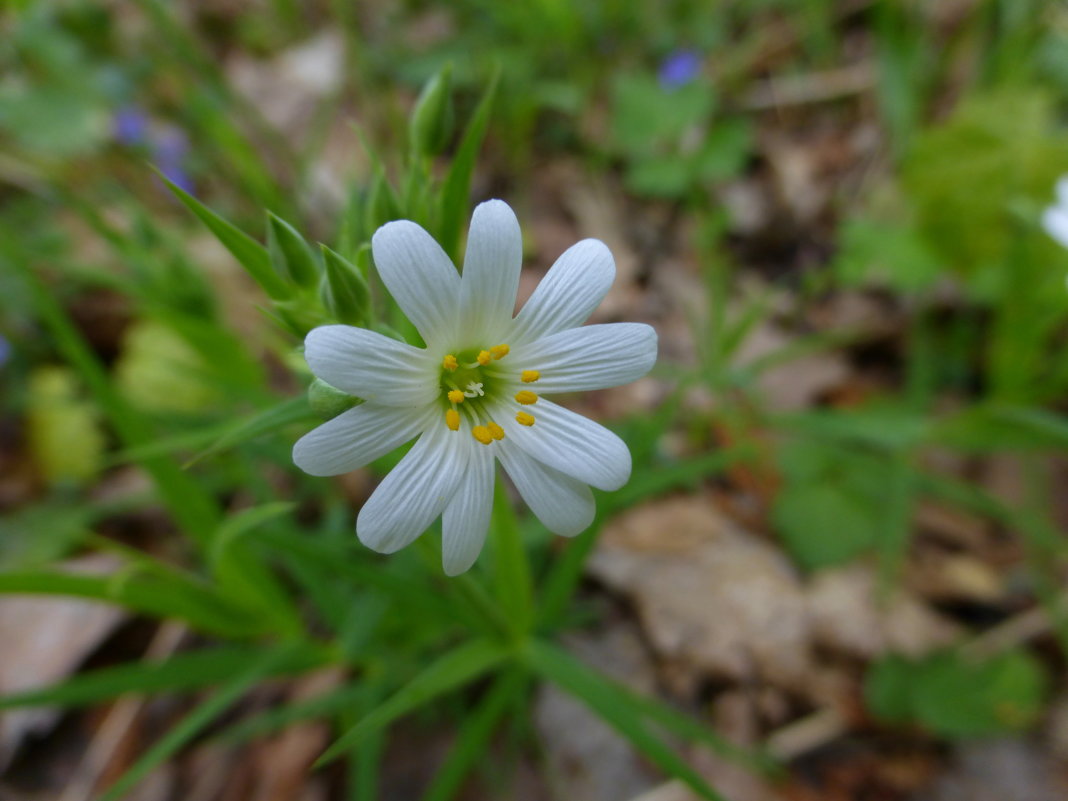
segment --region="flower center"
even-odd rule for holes
[[[471,435],[482,444],[488,445],[505,437],[504,429],[490,418],[490,406],[500,409],[502,405],[517,404],[516,421],[525,426],[534,426],[535,417],[521,408],[535,404],[539,397],[527,388],[515,391],[520,383],[530,384],[541,378],[538,370],[513,371],[498,363],[511,352],[508,344],[500,344],[487,349],[470,348],[443,356],[440,382],[446,427],[453,431],[460,431],[462,420],[467,419]]]

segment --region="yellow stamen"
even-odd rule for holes
[[[485,366],[491,361],[492,357],[490,351],[483,350],[478,353],[477,360],[478,364]]]
[[[451,371],[455,371],[459,366],[458,362],[455,356],[450,353],[443,358],[442,365],[444,369]]]
[[[494,359],[500,359],[507,355],[510,351],[510,347],[506,344],[500,344],[491,348],[490,351]]]
[[[494,440],[502,440],[505,435],[503,428],[494,422],[491,421],[487,423],[487,427]]]
[[[456,431],[459,429],[460,421],[459,413],[454,409],[448,409],[445,414],[445,419],[447,427],[452,431]]]
[[[516,414],[516,421],[522,425],[530,427],[534,425],[535,421],[534,416],[526,412],[521,411]]]
[[[529,383],[536,382],[540,377],[540,372],[536,370],[523,370],[521,376],[522,383]]]
[[[462,391],[454,389],[455,390],[451,390],[447,393],[447,397],[450,402],[454,404],[463,402],[465,397],[464,393]]]
[[[522,405],[531,405],[537,402],[538,397],[534,392],[527,390],[521,390],[515,394],[515,400]]]
[[[486,426],[479,425],[472,428],[471,432],[475,439],[481,443],[487,445],[491,443],[493,439],[491,432]]]

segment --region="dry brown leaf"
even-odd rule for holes
[[[766,680],[790,687],[803,687],[811,667],[809,647],[810,628],[805,606],[805,594],[795,570],[777,549],[743,531],[724,517],[706,497],[678,497],[651,503],[628,512],[609,524],[588,566],[591,573],[614,589],[633,599],[649,641],[662,658],[678,663],[695,681],[703,674],[743,681]]]
[[[110,605],[63,597],[10,596],[0,598],[0,641],[3,645],[3,657],[0,661],[0,696],[42,688],[66,678],[127,618],[124,610]],[[30,733],[39,733],[50,728],[59,717],[61,711],[51,708],[27,708],[7,711],[0,718],[0,770],[7,765],[22,739]],[[97,575],[109,573],[118,568],[119,560],[107,555],[95,555],[64,562],[59,568],[70,572]]]
[[[936,613],[905,589],[899,588],[883,601],[880,597],[878,579],[873,569],[863,563],[822,571],[814,577],[806,592],[806,601],[815,641],[826,648],[865,658],[871,658],[887,651],[894,651],[919,656],[937,647],[952,643],[961,633],[959,627]]]

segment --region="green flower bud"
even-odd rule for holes
[[[409,133],[410,145],[413,153],[432,157],[442,152],[448,143],[452,133],[454,117],[451,89],[451,64],[447,64],[426,83],[412,111],[409,123]]]
[[[339,415],[343,412],[363,402],[362,400],[346,393],[320,379],[316,378],[308,388],[308,396],[309,404],[313,412],[324,420],[329,420]]]
[[[324,305],[339,322],[359,326],[366,325],[369,315],[370,295],[368,285],[360,270],[334,251],[321,244],[325,272],[320,287],[320,294]],[[361,253],[369,248],[368,244],[361,247]]]
[[[292,226],[271,212],[267,212],[267,242],[271,263],[277,273],[303,287],[313,287],[318,278],[320,270],[313,252],[304,239]]]

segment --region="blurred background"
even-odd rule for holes
[[[0,792],[5,801],[116,799],[204,801],[463,798],[685,801],[703,780],[728,801],[1055,801],[1068,797],[1068,563],[1068,239],[1058,241],[1056,181],[1068,171],[1068,6],[1055,0],[570,0],[416,2],[256,0],[6,0],[0,14]],[[365,244],[379,223],[404,216],[425,223],[455,255],[472,206],[497,196],[517,210],[526,246],[522,298],[570,243],[596,236],[613,250],[619,275],[593,321],[642,320],[659,330],[660,362],[646,379],[562,402],[616,430],[632,448],[635,476],[619,493],[599,494],[595,527],[574,542],[552,537],[530,516],[517,521],[531,563],[531,636],[572,660],[547,666],[427,680],[418,698],[394,693],[480,626],[479,604],[496,607],[492,559],[453,583],[441,576],[434,539],[385,559],[361,548],[351,530],[356,510],[396,458],[334,480],[306,477],[290,463],[291,443],[315,424],[299,336],[316,323],[345,317],[326,273],[300,291],[292,253],[324,270],[317,243],[326,243],[384,309]],[[356,733],[324,768],[311,766],[344,732]],[[251,262],[281,278],[251,280]]]

